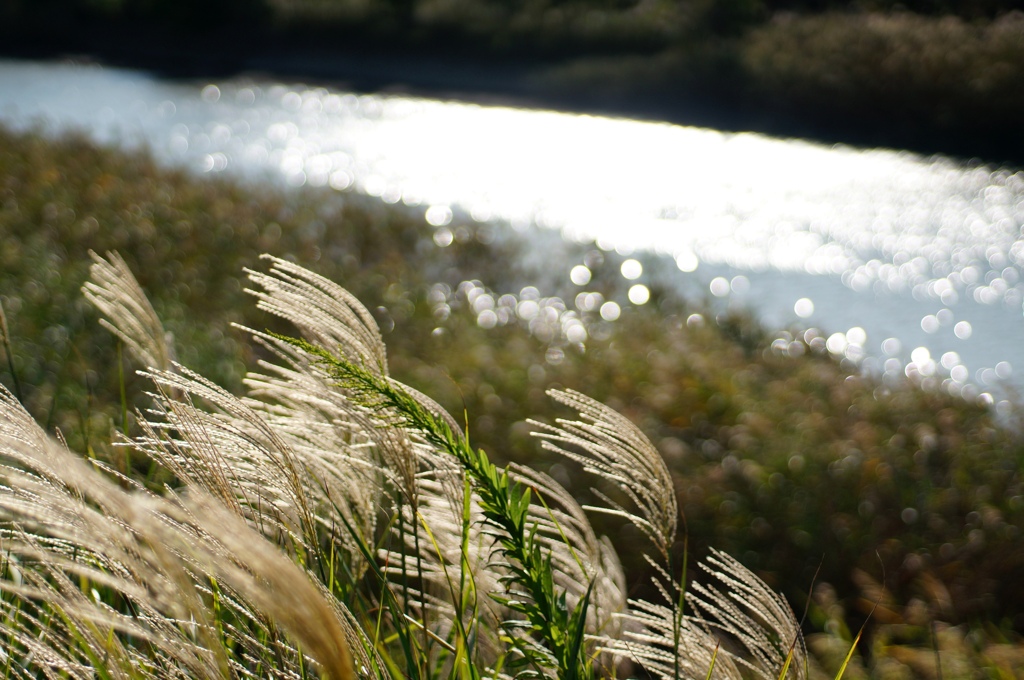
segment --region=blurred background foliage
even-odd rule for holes
[[[770,333],[744,313],[725,311],[653,287],[651,303],[635,308],[624,302],[619,255],[540,231],[510,240],[507,229],[456,215],[449,246],[439,246],[421,211],[355,194],[320,190],[279,191],[159,169],[145,153],[99,149],[81,137],[0,132],[0,297],[10,330],[11,357],[0,348],[0,383],[15,389],[40,423],[65,435],[71,446],[111,460],[122,469],[133,464],[130,451],[109,447],[112,432],[135,425],[122,419],[120,373],[129,396],[145,389],[79,292],[89,270],[88,250],[117,249],[128,261],[175,340],[181,362],[234,391],[261,354],[232,323],[290,332],[257,310],[244,290],[243,267],[259,268],[262,251],[293,259],[350,289],[375,313],[389,348],[392,374],[433,396],[468,426],[475,443],[502,460],[530,460],[586,500],[591,480],[564,462],[544,458],[525,419],[563,416],[543,393],[550,386],[578,389],[620,410],[641,427],[668,459],[685,514],[691,560],[713,545],[734,555],[784,593],[798,612],[808,603],[807,631],[821,671],[834,673],[858,628],[878,601],[852,677],[932,677],[940,649],[943,677],[1014,677],[1024,665],[1024,535],[1024,432],[1019,421],[997,422],[983,406],[905,382],[885,382],[825,353],[820,332],[796,328]],[[483,296],[499,306],[508,298],[576,314],[589,333],[581,344],[515,313],[492,329],[478,323]],[[622,303],[622,316],[612,323],[574,306],[568,268],[583,261],[595,274],[587,289]],[[566,272],[541,271],[530,265],[530,249],[560,249]],[[635,533],[608,521],[602,527],[628,559]],[[147,405],[131,396],[131,408]]]

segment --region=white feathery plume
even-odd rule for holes
[[[708,670],[714,665],[712,677],[730,680],[753,676],[765,680],[778,680],[786,667],[786,678],[806,680],[806,650],[799,624],[785,601],[738,561],[719,551],[713,551],[701,567],[724,585],[724,590],[694,582],[689,583],[686,599],[694,613],[681,618],[676,608],[640,600],[629,600],[629,612],[621,615],[624,633],[618,638],[604,636],[601,640],[603,650],[640,664],[648,671],[665,680],[681,677],[698,679],[707,677]],[[728,641],[728,648],[721,644],[723,638]]]
[[[173,349],[169,343],[162,325],[145,294],[122,257],[117,252],[108,252],[105,259],[94,252],[89,252],[93,262],[90,272],[90,279],[82,288],[84,296],[106,316],[99,323],[123,341],[130,351],[143,366],[165,370],[170,368],[173,357]]]
[[[382,491],[382,474],[370,447],[371,438],[342,412],[334,410],[328,394],[315,408],[303,398],[278,404],[256,399],[239,399],[179,365],[176,372],[147,373],[160,390],[154,397],[161,409],[143,423],[144,433],[133,444],[186,481],[196,485],[234,509],[269,538],[302,547],[307,555],[317,554],[324,535],[341,548],[348,570],[357,578],[367,567],[359,543],[372,544]],[[214,410],[210,412],[194,407],[196,398]],[[314,386],[307,385],[306,397]]]
[[[283,439],[301,462],[307,480],[308,492],[319,499],[318,503],[333,507],[364,542],[372,542],[387,472],[378,462],[374,438],[365,425],[351,417],[350,406],[316,366],[308,365],[302,370],[293,370],[264,362],[264,374],[249,373],[245,380],[249,396],[242,402],[261,416]],[[335,526],[334,536],[345,546],[354,565],[363,563],[355,538],[343,526]],[[360,566],[355,572],[363,573]]]
[[[232,674],[249,675],[244,656],[229,656],[215,624],[216,614],[204,603],[200,590],[214,584],[240,618],[270,634],[263,643],[252,637],[238,639],[244,650],[256,659],[275,659],[284,674],[299,672],[303,665],[296,647],[281,640],[262,622],[271,620],[282,626],[327,675],[336,678],[353,678],[350,645],[361,644],[332,598],[327,600],[308,576],[219,502],[194,489],[187,499],[161,498],[146,492],[127,493],[79,458],[49,439],[8,391],[0,388],[0,507],[3,568],[0,572],[0,589],[18,598],[18,609],[0,623],[4,652],[25,674],[93,678],[99,663],[111,677],[149,676],[214,678]],[[126,610],[121,611],[100,602],[97,589],[117,593]]]
[[[363,365],[384,375],[388,374],[386,351],[378,326],[370,313],[352,294],[333,282],[288,261],[268,255],[262,255],[272,263],[268,274],[246,269],[249,277],[255,284],[262,287],[263,291],[247,290],[258,299],[257,307],[293,322],[310,342],[356,359]]]
[[[795,677],[803,678],[805,653],[799,627],[786,603],[736,560],[721,553],[714,553],[705,568],[727,587],[725,592],[695,583],[686,598],[698,615],[685,618],[673,603],[681,585],[656,562],[651,561],[660,575],[653,580],[670,607],[631,599],[629,613],[620,615],[623,626],[621,636],[605,635],[601,641],[607,651],[640,663],[648,670],[664,677],[675,677],[677,672],[704,678],[717,648],[710,631],[717,630],[735,637],[749,653],[750,659],[721,650],[714,665],[723,678],[739,677],[738,667],[747,667],[767,679],[778,677],[791,648],[794,654],[790,666]],[[580,412],[580,421],[557,420],[557,427],[536,423],[545,448],[575,460],[590,472],[618,485],[639,511],[631,513],[598,492],[612,508],[611,512],[627,518],[651,540],[667,565],[676,530],[678,511],[672,480],[664,460],[642,432],[625,417],[585,395],[571,391],[549,391],[550,396]],[[589,511],[610,512],[607,508],[587,507]]]
[[[738,660],[765,680],[778,678],[789,657],[789,676],[801,680],[806,677],[806,651],[799,623],[786,601],[754,574],[731,556],[716,550],[712,551],[701,567],[724,586],[724,591],[698,582],[692,583],[686,597],[694,610],[715,629],[734,637],[749,653],[751,660]]]
[[[369,311],[350,293],[335,283],[287,261],[264,255],[272,264],[268,274],[246,270],[250,280],[263,290],[246,290],[258,299],[257,307],[294,323],[305,339],[384,376],[388,375],[386,349],[375,321]],[[345,413],[374,442],[382,459],[409,499],[415,504],[415,478],[419,465],[413,443],[405,433],[387,425],[379,416],[352,402],[335,400]],[[289,369],[321,383],[323,388],[338,394],[339,390],[318,366],[301,350],[268,335],[246,329],[278,355]],[[276,379],[253,374],[253,384],[264,383],[261,387],[264,395]],[[276,396],[289,386],[277,382]],[[263,368],[278,374],[278,370],[264,363]]]
[[[640,430],[625,417],[590,397],[571,390],[549,390],[548,395],[579,412],[580,421],[557,419],[558,428],[530,420],[540,431],[533,434],[543,440],[543,447],[580,463],[587,471],[619,486],[637,508],[637,513],[628,511],[596,490],[595,491],[611,508],[589,507],[585,509],[623,516],[639,528],[655,546],[663,559],[667,560],[676,534],[678,512],[676,497],[670,474],[661,455]]]
[[[690,680],[703,680],[710,676],[714,680],[740,680],[743,676],[732,655],[723,649],[720,644],[699,621],[681,618],[677,629],[674,621],[676,614],[673,608],[640,600],[629,600],[630,611],[620,616],[623,632],[619,638],[605,637],[601,639],[602,649],[606,652],[638,664],[648,672],[664,680],[683,678]]]
[[[332,513],[338,512],[365,537],[373,536],[377,496],[365,490],[378,488],[375,483],[352,485],[353,471],[373,476],[374,470],[359,446],[345,445],[345,434],[324,440],[321,436],[328,427],[336,433],[341,421],[326,424],[309,411],[277,409],[255,400],[244,402],[192,372],[169,361],[161,324],[125,263],[116,253],[109,253],[106,260],[93,255],[92,279],[84,288],[87,297],[109,317],[102,324],[124,340],[150,371],[146,373],[156,384],[158,410],[139,420],[144,433],[133,443],[174,473],[181,481],[205,490],[269,535],[285,535],[308,548],[314,547],[317,523],[333,529],[356,566],[361,560],[350,535]],[[196,396],[221,412],[210,414],[194,406]]]
[[[105,261],[97,256],[87,294],[110,319],[103,324],[139,350],[134,353],[152,369],[147,374],[157,386],[157,410],[139,420],[144,433],[133,444],[173,472],[180,480],[205,490],[271,536],[288,536],[293,542],[314,548],[316,524],[326,528],[343,546],[357,575],[364,565],[355,541],[371,542],[381,495],[380,468],[372,452],[375,447],[402,488],[413,489],[418,455],[409,437],[346,400],[322,369],[300,350],[269,335],[253,332],[259,341],[276,353],[284,365],[262,364],[270,375],[249,375],[250,398],[241,400],[179,365],[153,365],[158,352],[146,349],[163,337],[157,317],[122,259],[112,252]],[[296,322],[303,334],[317,342],[334,344],[352,358],[386,372],[385,350],[372,316],[354,297],[336,285],[286,261],[274,259],[271,274],[249,273],[267,292],[256,293],[262,308]],[[219,411],[211,414],[194,406],[195,397]],[[353,538],[349,528],[361,535]]]
[[[320,364],[299,347],[265,333],[241,327],[251,333],[255,340],[278,358],[279,363],[260,360],[261,373],[250,372],[244,380],[249,396],[243,400],[249,407],[262,413],[277,426],[283,427],[300,439],[309,439],[316,433],[314,444],[330,457],[345,451],[346,475],[353,476],[343,497],[335,497],[340,506],[360,515],[354,524],[363,527],[365,536],[370,537],[383,488],[381,474],[405,491],[407,497],[415,497],[415,479],[421,447],[405,433],[390,426],[374,414],[348,398]]]
[[[227,506],[240,511],[258,527],[282,527],[291,540],[309,550],[317,545],[315,511],[326,509],[316,507],[319,487],[280,431],[272,427],[260,414],[226,391],[180,365],[175,365],[176,372],[156,371],[142,372],[157,385],[159,393],[152,395],[161,408],[163,419],[150,418],[147,422],[148,433],[135,439],[135,445],[159,462],[222,501]],[[194,407],[196,398],[218,412],[210,412]]]

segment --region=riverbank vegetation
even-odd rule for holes
[[[387,345],[391,375],[437,400],[494,460],[526,463],[550,475],[584,503],[598,502],[575,462],[540,451],[526,419],[570,416],[544,396],[547,388],[579,390],[627,415],[664,454],[685,522],[691,560],[702,559],[712,546],[734,556],[809,615],[804,624],[814,665],[833,675],[875,601],[867,636],[845,677],[927,677],[941,667],[945,678],[971,668],[1009,676],[1024,665],[1024,589],[1018,575],[1024,567],[1024,435],[1016,422],[997,422],[985,406],[902,380],[884,380],[828,355],[816,330],[766,330],[746,315],[684,300],[652,283],[650,303],[631,306],[618,271],[624,256],[586,244],[568,244],[540,231],[523,234],[456,214],[447,226],[430,227],[420,209],[330,190],[277,191],[159,169],[145,154],[102,150],[80,138],[1,132],[0,137],[0,299],[6,318],[0,378],[43,428],[128,475],[159,485],[166,474],[148,458],[109,445],[113,430],[137,434],[141,425],[123,398],[148,388],[79,291],[89,274],[90,252],[119,251],[161,317],[181,363],[240,395],[244,373],[269,354],[231,324],[294,334],[291,326],[253,307],[240,271],[260,268],[260,252],[301,263],[352,291],[371,311]],[[594,524],[618,546],[627,574],[643,573],[647,566],[633,548],[644,536],[632,525],[608,519]],[[530,264],[534,247],[567,264],[561,273]],[[593,278],[582,288],[569,283],[569,269],[585,263]],[[631,594],[652,596],[643,577],[625,585]],[[681,539],[670,548],[681,559]]]
[[[881,145],[1011,162],[1024,161],[1024,144],[1011,132],[1024,111],[1019,83],[1024,73],[1024,15],[1012,0],[960,3],[821,0],[655,0],[498,2],[491,0],[215,0],[211,1],[15,0],[0,6],[0,35],[5,53],[33,56],[91,54],[125,65],[155,68],[172,74],[207,77],[252,69],[292,77],[330,78],[368,88],[403,86],[453,92],[499,94],[562,107],[617,111],[727,129],[744,129],[867,145]]]

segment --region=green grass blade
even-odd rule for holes
[[[881,599],[882,595],[881,592],[875,601],[867,618],[861,626],[851,645],[849,650],[835,677],[835,680],[840,680],[844,674],[853,657],[857,646],[862,637],[868,623],[872,617]],[[884,582],[884,562],[883,564],[883,584]]]
[[[794,649],[791,647],[787,654],[785,661],[782,667],[778,676],[778,680],[785,680],[792,662],[794,655]]]
[[[836,675],[834,680],[840,680],[843,676],[854,655],[855,651],[864,631],[865,623],[861,628],[851,645],[847,654]]]
[[[718,642],[712,656],[711,662],[708,669],[706,676],[706,680],[711,680],[714,669],[717,661],[717,657],[720,649],[720,642]]]

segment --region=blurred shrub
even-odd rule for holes
[[[1024,9],[1024,4],[1018,0],[762,0],[765,7],[772,12],[785,11],[807,13],[821,13],[831,11],[860,12],[866,11],[877,12],[899,11],[932,16],[952,15],[970,19],[991,18],[1016,10]]]
[[[933,18],[904,13],[870,14],[779,15],[772,21],[751,31],[741,48],[741,62],[753,92],[787,111],[812,110],[817,117],[835,116],[877,126],[882,124],[910,129],[923,126],[930,135],[942,130],[964,131],[1013,123],[1024,109],[1024,91],[1018,86],[1024,66],[1024,14],[1010,13],[991,23],[972,24],[953,16]]]

